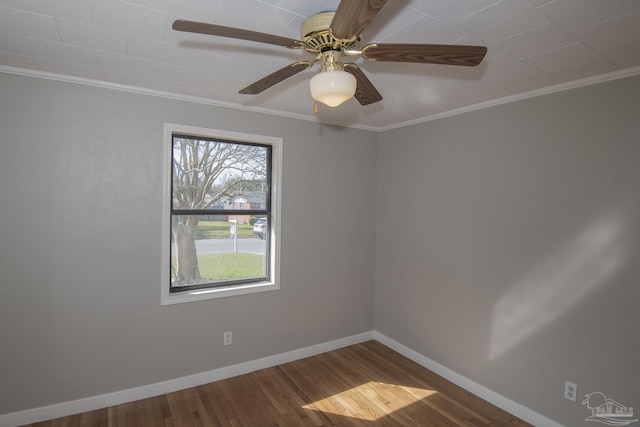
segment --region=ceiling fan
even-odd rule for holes
[[[370,61],[384,61],[468,66],[476,66],[481,62],[488,49],[482,46],[396,43],[378,43],[368,44],[358,50],[360,36],[364,29],[389,0],[341,0],[335,12],[323,12],[307,18],[301,26],[301,40],[248,30],[189,20],[176,20],[172,26],[174,30],[247,40],[281,46],[292,49],[302,49],[316,56],[312,60],[295,62],[253,83],[238,92],[242,94],[257,94],[310,67],[319,61],[322,69],[310,81],[310,90],[313,99],[334,108],[354,96],[361,105],[369,105],[382,100],[382,96],[358,66],[351,62],[343,62],[343,58],[359,56]]]

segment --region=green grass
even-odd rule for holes
[[[197,238],[228,238],[230,234],[230,229],[231,223],[223,221],[199,221],[196,234]],[[237,229],[239,238],[250,237],[255,237],[253,233],[253,226],[248,224],[238,224]]]
[[[206,254],[198,256],[201,277],[204,279],[215,280],[229,280],[262,277],[266,276],[265,265],[265,256],[260,254],[238,253],[217,253],[215,254]]]
[[[217,281],[234,280],[263,277],[266,275],[265,266],[265,256],[259,254],[237,253],[216,253],[208,254],[198,255],[198,260],[201,278],[206,280]],[[231,223],[226,221],[199,221],[196,234],[197,238],[223,238],[228,239],[230,235],[230,229]],[[255,237],[253,233],[253,226],[248,224],[238,224],[237,228],[238,238]],[[172,255],[172,264],[175,272],[175,257]]]
[[[265,266],[265,256],[260,254],[240,253],[216,253],[199,255],[198,260],[201,278],[207,280],[216,281],[233,280],[264,277],[266,275]],[[172,262],[175,268],[175,257],[172,257]]]

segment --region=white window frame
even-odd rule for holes
[[[280,289],[279,275],[280,265],[281,191],[282,163],[282,138],[250,134],[169,123],[164,123],[164,145],[162,225],[162,257],[161,292],[161,305],[167,305],[212,299],[277,290]],[[169,268],[171,256],[171,216],[170,212],[172,177],[171,178],[173,142],[173,134],[183,134],[231,141],[246,142],[270,145],[272,153],[271,176],[271,218],[269,222],[270,266],[270,276],[268,281],[188,291],[177,293],[170,293],[171,280]]]

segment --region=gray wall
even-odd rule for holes
[[[373,330],[377,133],[319,125],[314,123],[61,82],[0,74],[0,283],[0,414],[83,398],[173,379]],[[160,303],[163,122],[282,137],[284,141],[281,286],[279,291],[161,307]],[[222,339],[224,330],[234,331],[233,346],[222,347]]]
[[[580,396],[596,390],[627,406],[640,407],[640,341],[638,337],[640,288],[640,123],[640,78],[635,77],[541,97],[379,134],[87,86],[0,74],[0,308],[0,414],[118,391],[215,369],[371,330],[375,329],[470,379],[563,424],[583,425],[587,408],[561,398],[565,379],[578,383]],[[282,137],[284,141],[281,291],[160,307],[160,227],[162,183],[162,124],[166,122]],[[222,332],[233,329],[234,345],[222,347]]]
[[[585,425],[590,412],[580,404],[586,393],[598,391],[626,406],[640,408],[640,309],[640,77],[634,77],[517,102],[383,133],[380,139],[376,282],[376,330],[482,385],[567,426]],[[578,384],[579,401],[575,404],[563,398],[565,379]]]

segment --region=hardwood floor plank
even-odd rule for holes
[[[529,424],[483,400],[376,341],[363,343],[251,373],[196,387],[117,406],[33,424],[25,427],[130,427],[242,427],[279,426],[334,427],[338,426],[377,427],[409,426],[428,427],[455,426],[460,427],[489,426],[531,427]]]
[[[174,425],[178,426],[189,427],[194,427],[190,417],[187,410],[187,406],[184,401],[184,398],[181,391],[176,392],[168,393],[167,398],[169,406],[171,419]]]
[[[387,365],[390,361],[396,360],[399,356],[403,360],[402,367],[409,375],[417,380],[422,381],[441,393],[449,397],[467,410],[475,412],[477,418],[485,423],[494,423],[494,425],[523,426],[530,426],[530,424],[518,419],[512,415],[481,399],[469,392],[416,363],[406,358],[382,344],[375,341],[369,341],[361,345],[372,350],[366,354],[371,365],[379,361],[385,365],[385,369],[394,369],[393,364]],[[394,376],[403,377],[402,371],[394,370]]]
[[[287,425],[302,425],[314,427],[325,426],[325,421],[318,416],[315,412],[302,408],[307,403],[302,394],[299,394],[299,389],[292,384],[284,375],[280,369],[265,369],[253,373],[252,376],[269,401],[277,415],[286,418]]]

